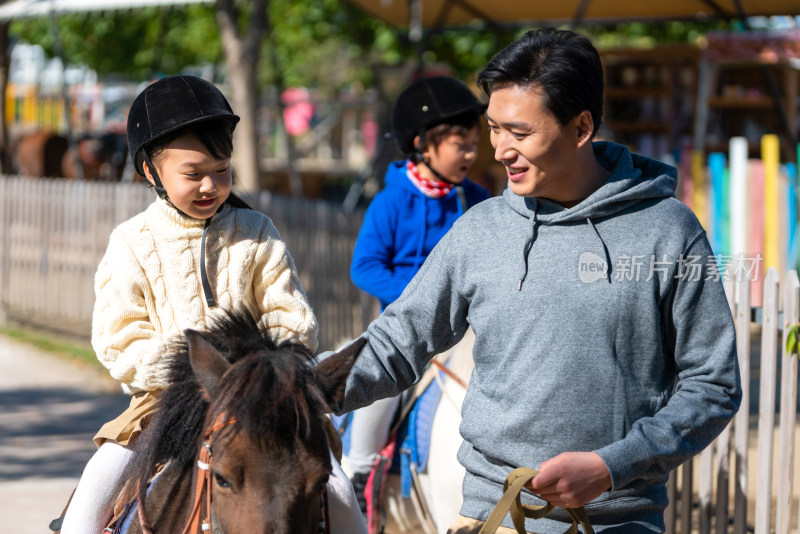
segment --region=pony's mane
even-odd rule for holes
[[[140,436],[137,446],[137,459],[132,467],[130,481],[148,481],[159,467],[170,463],[181,473],[187,473],[193,466],[201,433],[221,415],[237,422],[221,431],[220,439],[229,439],[239,432],[246,432],[265,451],[276,445],[291,446],[297,435],[308,437],[312,422],[322,416],[327,409],[324,399],[315,384],[309,362],[312,356],[302,345],[291,343],[276,344],[254,314],[246,309],[227,313],[216,320],[202,336],[232,364],[214,391],[211,405],[204,399],[200,385],[192,370],[188,344],[183,336],[171,343],[164,360],[169,365],[170,385],[159,397],[157,411]],[[327,448],[327,442],[318,446]]]

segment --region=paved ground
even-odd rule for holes
[[[15,534],[44,534],[51,519],[59,515],[78,479],[81,469],[95,450],[91,439],[97,429],[127,406],[128,398],[120,393],[119,387],[99,370],[82,364],[69,362],[27,345],[0,336],[0,516],[3,520],[4,532]]]
[[[81,469],[95,450],[91,438],[101,425],[127,407],[128,397],[122,394],[115,382],[100,370],[77,362],[70,362],[22,343],[0,336],[0,512],[5,532],[13,534],[45,534],[50,520],[59,515],[78,479]],[[755,496],[756,462],[754,449],[758,441],[753,433],[751,440],[749,495]],[[800,457],[800,423],[798,423],[798,438],[795,444],[796,457]],[[795,477],[795,500],[800,492],[797,471]],[[796,525],[797,503],[792,506],[793,524]],[[749,516],[751,523],[754,516],[751,503]],[[750,394],[757,396],[757,389]]]

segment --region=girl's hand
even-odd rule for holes
[[[603,460],[595,452],[566,452],[542,463],[539,469],[540,473],[525,485],[528,489],[553,505],[568,508],[574,508],[581,507],[612,487],[611,476]]]

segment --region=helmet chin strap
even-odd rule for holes
[[[414,145],[415,151],[413,155],[414,162],[417,164],[422,163],[432,172],[437,179],[443,182],[454,185],[458,185],[459,184],[454,184],[434,168],[425,157],[420,148],[424,147],[425,139],[425,130],[421,129],[418,134],[418,140]]]
[[[217,307],[215,298],[208,279],[207,268],[205,257],[206,241],[208,229],[212,218],[205,219],[200,248],[201,282],[206,302],[209,308]],[[195,219],[181,210],[169,199],[168,195],[148,154],[144,150],[143,159],[149,170],[154,183],[154,189],[159,197],[170,205],[179,213],[184,216]]]
[[[153,180],[153,188],[159,198],[160,198],[168,203],[182,215],[191,218],[190,216],[179,209],[169,198],[166,189],[164,188],[157,171],[146,151],[143,151],[143,159],[148,169]]]
[[[421,162],[441,181],[453,185],[460,205],[462,214],[466,212],[468,208],[466,197],[462,184],[453,184],[448,180],[431,165],[425,161],[421,153],[417,151],[414,155],[414,159],[417,164]]]
[[[419,148],[420,146],[424,146],[424,136],[425,132],[421,131],[419,135],[419,141],[417,146],[415,146],[416,150],[413,156],[416,163],[424,163],[427,168],[441,181],[453,185],[455,189],[462,210],[462,214],[466,212],[468,208],[466,197],[462,184],[454,184],[438,171],[428,162]]]

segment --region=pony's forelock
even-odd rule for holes
[[[216,388],[211,406],[203,397],[200,386],[192,372],[187,341],[182,338],[171,342],[165,358],[169,367],[170,385],[159,398],[157,412],[139,437],[137,460],[132,468],[131,480],[148,481],[160,467],[169,463],[186,475],[193,467],[202,431],[221,417],[236,422],[221,429],[215,438],[223,441],[240,432],[259,437],[259,448],[266,450],[275,445],[292,445],[285,440],[309,436],[316,421],[323,417],[327,407],[320,392],[315,387],[309,362],[313,356],[303,346],[295,344],[276,344],[268,333],[269,329],[251,312],[244,310],[223,314],[202,336],[232,364]],[[327,442],[319,444],[327,450]],[[287,432],[275,432],[284,427]]]

